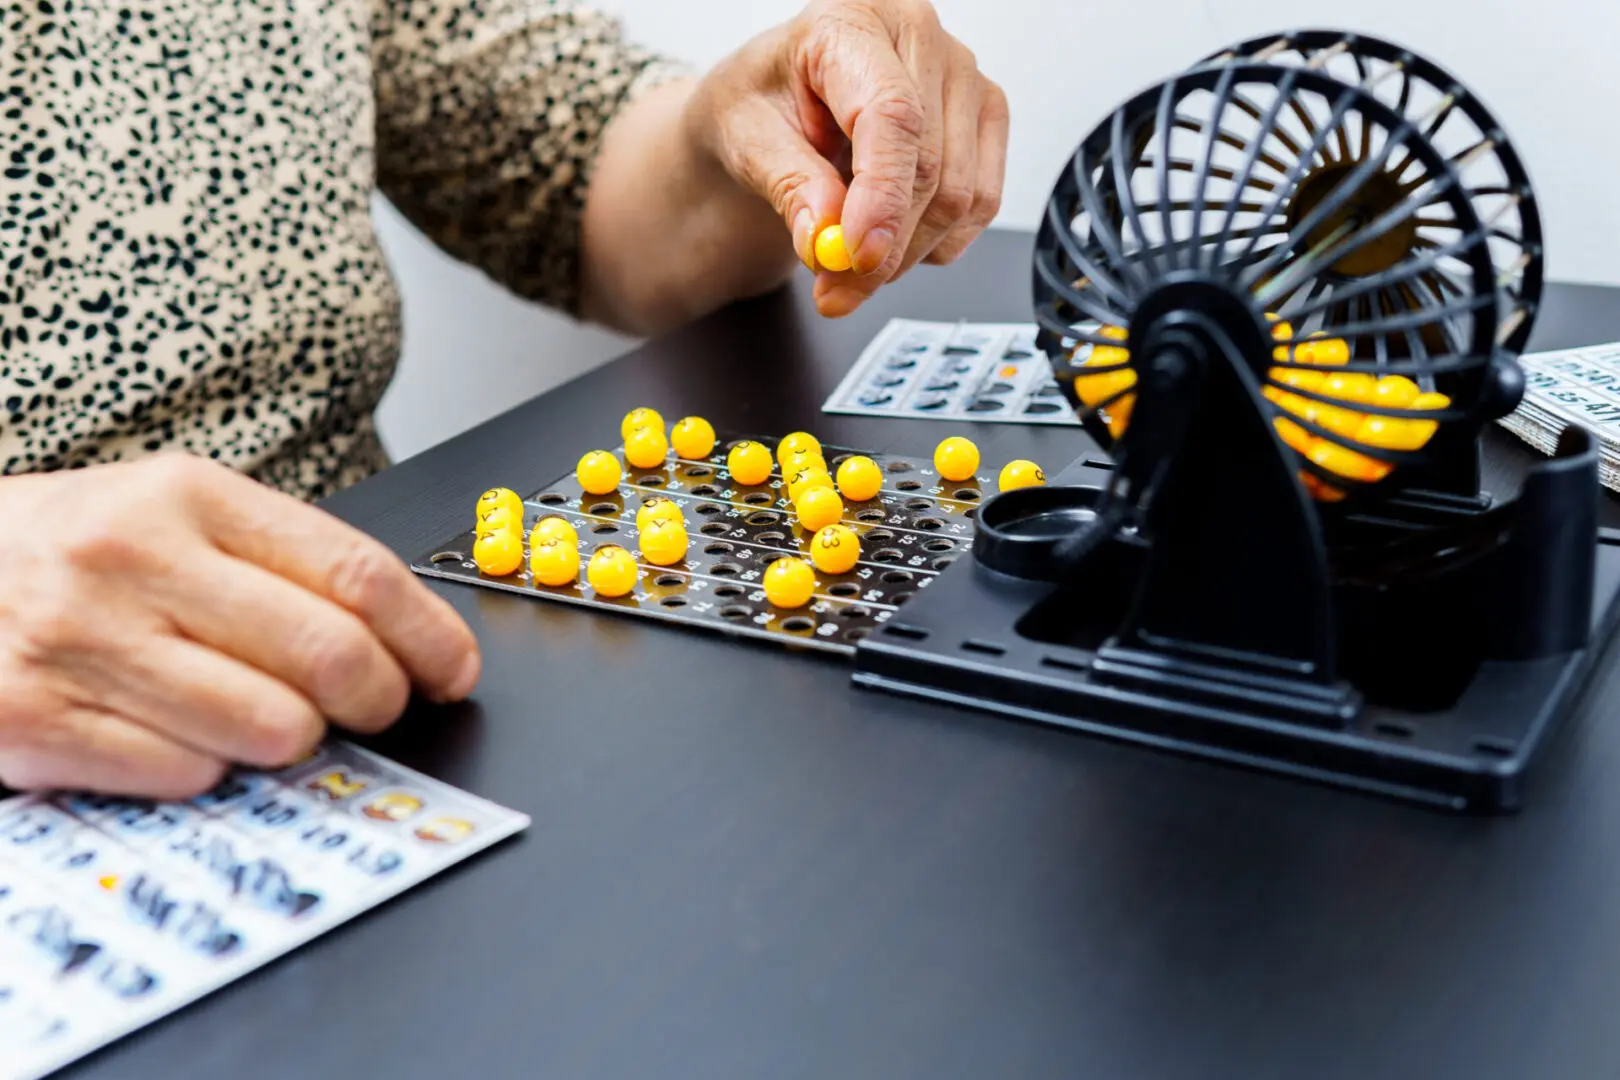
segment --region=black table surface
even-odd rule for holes
[[[437,584],[478,632],[486,671],[470,705],[414,711],[376,746],[405,763],[534,816],[531,830],[70,1070],[79,1079],[312,1077],[771,1080],[848,1078],[1591,1078],[1620,1076],[1620,727],[1620,680],[1607,662],[1584,709],[1555,745],[1517,816],[1474,820],[854,688],[841,661],[450,584]],[[1028,321],[1028,235],[992,232],[955,268],[915,272],[848,321],[821,321],[810,305],[807,284],[724,312],[612,363],[333,499],[329,508],[411,557],[463,526],[478,492],[494,483],[530,490],[569,470],[582,451],[614,442],[619,418],[635,404],[709,416],[719,428],[779,434],[802,426],[843,444],[925,455],[945,425],[822,415],[818,408],[865,342],[890,317]],[[1567,285],[1551,289],[1533,349],[1620,340],[1620,291]],[[1076,431],[983,425],[972,431],[990,464],[1025,455],[1056,468],[1090,447]],[[1533,457],[1504,436],[1491,444],[1492,474],[1502,486]]]

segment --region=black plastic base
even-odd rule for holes
[[[1575,707],[1620,618],[1620,532],[1603,532],[1597,545],[1590,640],[1585,648],[1530,661],[1488,661],[1473,669],[1457,695],[1434,705],[1399,708],[1328,687],[1296,685],[1258,673],[1238,687],[1224,668],[1198,693],[1183,677],[1172,687],[1158,685],[1152,664],[1111,640],[1133,583],[1127,546],[1102,556],[1086,579],[1063,586],[1014,578],[964,559],[856,650],[857,685],[937,700],[1461,811],[1492,812],[1517,809],[1527,770],[1560,721]]]

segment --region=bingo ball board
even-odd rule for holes
[[[702,461],[667,458],[662,468],[627,470],[617,490],[601,496],[584,492],[571,472],[524,497],[524,538],[540,518],[559,515],[579,532],[580,576],[573,585],[554,587],[534,583],[526,565],[507,577],[486,576],[472,560],[474,509],[468,506],[469,528],[413,560],[412,569],[419,574],[608,611],[845,654],[971,548],[977,503],[996,490],[994,477],[977,476],[960,484],[938,477],[931,462],[823,445],[830,470],[853,454],[865,453],[884,470],[884,486],[877,496],[864,502],[845,500],[842,522],[858,535],[862,556],[852,571],[835,575],[816,570],[815,594],[805,607],[781,610],[767,600],[760,583],[768,564],[784,555],[808,558],[811,534],[797,522],[777,463],[765,484],[736,484],[725,467],[726,452],[744,438],[721,437],[710,457]],[[652,565],[637,548],[636,511],[646,499],[659,494],[676,502],[684,516],[690,543],[685,559],[670,566]],[[586,581],[585,567],[597,546],[620,545],[636,557],[640,576],[632,593],[618,598],[599,597]],[[776,439],[749,437],[771,449],[774,463]]]

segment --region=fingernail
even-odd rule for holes
[[[885,227],[880,227],[872,230],[865,236],[853,258],[854,266],[858,273],[868,274],[878,269],[889,255],[895,238],[893,231]]]
[[[816,270],[813,251],[814,245],[815,219],[809,208],[800,209],[794,220],[793,237],[796,253],[803,264],[811,271]]]
[[[476,650],[469,654],[455,678],[447,688],[444,694],[435,700],[444,704],[459,702],[466,699],[476,687],[481,673],[481,657]]]

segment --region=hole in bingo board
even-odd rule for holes
[[[885,529],[873,529],[866,532],[863,538],[866,542],[874,544],[885,544],[894,541],[895,535],[892,531]]]
[[[901,491],[916,491],[921,489],[923,485],[919,481],[908,479],[897,483],[896,488]]]
[[[869,628],[863,627],[857,627],[849,629],[845,632],[844,637],[849,641],[854,642],[858,642],[868,637],[870,633]]]
[[[836,469],[850,459],[853,455],[845,453],[836,456],[830,460],[829,464],[832,469]]]
[[[744,595],[745,590],[739,586],[732,584],[727,584],[716,587],[713,591],[715,596],[721,599],[732,599]]]
[[[638,485],[648,487],[658,487],[663,486],[666,482],[666,477],[662,475],[649,474],[643,476],[638,479]]]
[[[883,522],[886,518],[886,513],[881,510],[873,509],[860,512],[857,516],[857,520],[867,523]]]
[[[833,596],[843,598],[859,596],[861,591],[859,586],[852,582],[841,582],[831,585],[828,589],[828,593]]]
[[[884,548],[876,552],[871,556],[872,560],[878,562],[891,563],[900,561],[904,556],[903,552],[896,548]]]
[[[946,525],[943,520],[936,518],[929,517],[919,519],[914,523],[918,528],[926,530],[937,530],[942,528]]]
[[[589,513],[600,516],[616,516],[620,513],[620,508],[617,504],[609,502],[598,502],[593,504],[589,509]]]
[[[803,616],[794,616],[784,621],[781,625],[782,629],[789,632],[800,633],[813,631],[817,624],[810,618]]]
[[[902,473],[910,471],[913,468],[910,462],[902,460],[896,460],[888,463],[886,467],[887,471],[893,473]]]
[[[774,501],[770,494],[763,492],[750,492],[743,497],[743,502],[747,504],[756,506],[769,505]]]
[[[782,520],[781,515],[771,511],[759,511],[749,516],[746,520],[748,524],[756,526],[769,526],[779,524]]]
[[[539,496],[537,501],[544,505],[552,506],[564,504],[567,500],[562,494],[554,492],[548,492]]]
[[[863,605],[851,605],[845,612],[846,617],[854,619],[861,619],[870,618],[873,613],[871,609]]]
[[[954,493],[954,497],[959,500],[966,501],[971,501],[976,500],[980,497],[980,493],[977,489],[967,488],[959,488]]]
[[[903,504],[905,509],[916,511],[933,509],[935,505],[931,500],[919,497],[906,500]]]
[[[729,528],[722,522],[707,522],[700,527],[699,532],[704,535],[711,536],[721,536],[729,533]]]
[[[909,582],[913,580],[913,575],[907,571],[899,570],[890,570],[881,575],[880,580],[885,583],[894,584]]]
[[[954,541],[947,539],[935,539],[927,542],[923,545],[923,550],[932,553],[937,553],[952,550],[955,546]]]
[[[685,468],[685,474],[690,477],[704,477],[712,475],[713,471],[710,467],[703,465],[695,465]]]
[[[598,523],[590,529],[593,534],[603,535],[616,533],[619,531],[618,526],[608,523]]]
[[[663,574],[655,579],[655,584],[662,587],[672,587],[681,585],[685,583],[685,579],[680,576],[672,574]]]
[[[733,563],[727,563],[723,562],[717,564],[710,568],[709,572],[712,576],[721,577],[735,577],[739,575],[743,572],[743,567]]]
[[[696,513],[706,516],[712,516],[718,514],[724,513],[724,507],[718,504],[710,502],[706,502],[698,505],[695,509]]]
[[[699,497],[710,497],[716,495],[718,490],[714,485],[706,484],[701,484],[692,488],[692,494]]]
[[[753,613],[752,609],[745,605],[735,604],[722,607],[718,613],[721,617],[731,620],[738,620],[750,617]]]
[[[956,561],[956,556],[945,556],[937,559],[931,564],[933,569],[937,571],[942,571],[951,565]]]
[[[718,556],[732,553],[735,549],[733,545],[727,542],[721,541],[716,541],[708,544],[703,548],[704,553],[711,555]]]
[[[785,542],[787,538],[784,533],[772,530],[758,534],[755,538],[756,541],[763,544],[775,544]]]
[[[660,602],[661,606],[671,609],[679,608],[686,606],[688,602],[685,598],[678,596],[664,597]]]
[[[466,561],[466,557],[463,553],[455,551],[441,551],[431,556],[430,562],[435,565],[447,562],[461,562]]]
[[[896,606],[900,606],[908,602],[915,597],[916,593],[907,591],[899,593],[890,598],[890,602]]]

